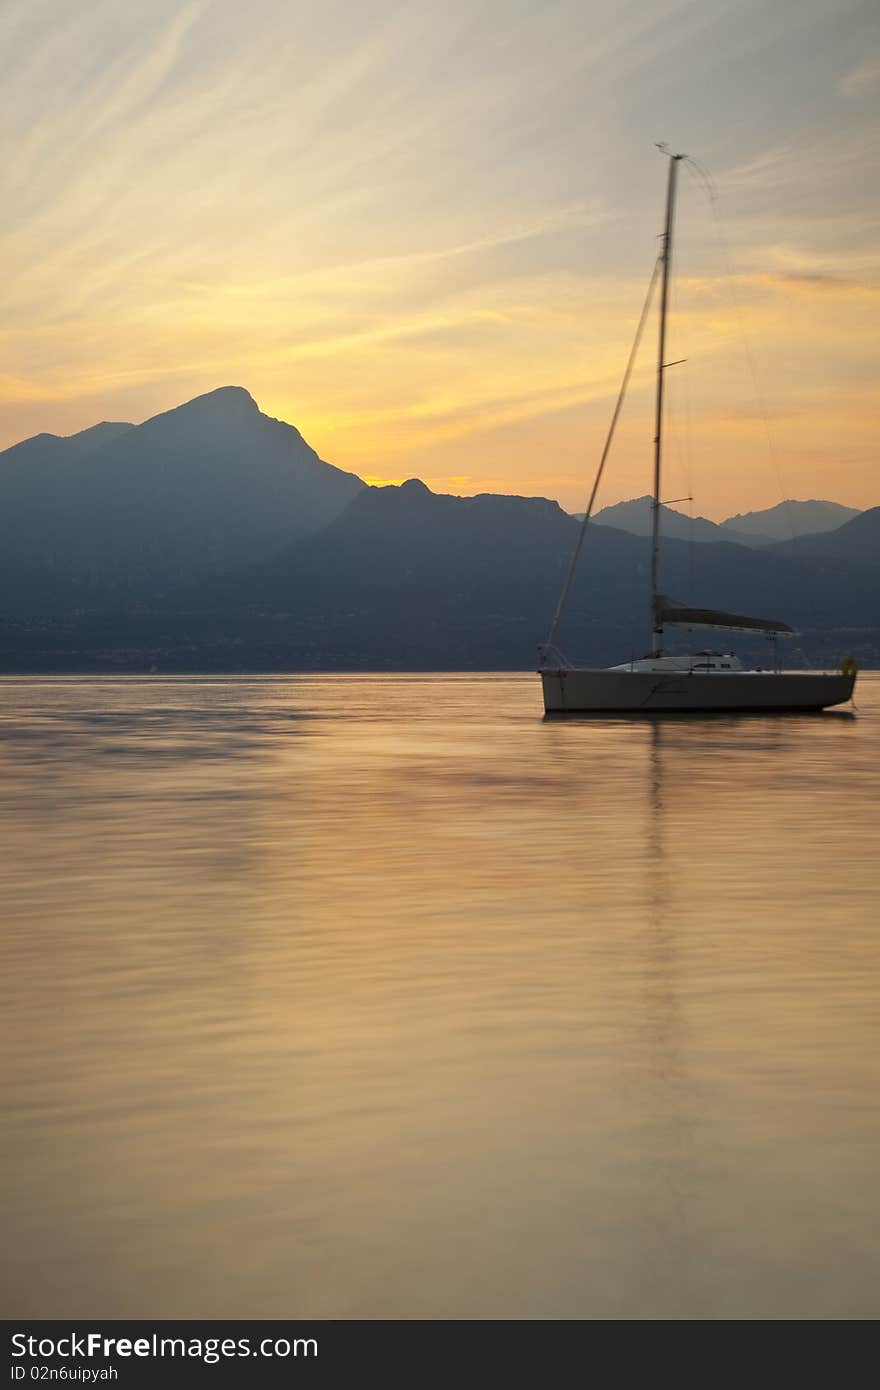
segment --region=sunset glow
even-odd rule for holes
[[[245,8],[226,0],[62,3],[33,0],[6,9],[3,150],[8,196],[3,242],[6,310],[0,344],[0,448],[36,432],[71,433],[104,418],[138,421],[219,385],[243,384],[266,412],[294,423],[324,459],[378,483],[420,476],[436,491],[539,493],[582,508],[654,257],[665,178],[655,139],[694,153],[711,171],[719,196],[713,207],[699,179],[682,179],[672,336],[675,356],[689,359],[670,379],[670,487],[709,517],[776,503],[782,495],[831,497],[857,507],[876,505],[876,380],[880,254],[871,202],[877,179],[879,65],[875,7],[863,3],[648,0],[615,8],[581,0],[393,5],[386,0],[326,7],[261,0]],[[653,341],[646,344],[602,503],[648,491]]]

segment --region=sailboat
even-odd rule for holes
[[[852,697],[856,676],[856,662],[846,657],[836,673],[781,671],[774,660],[771,669],[746,669],[732,653],[704,650],[688,655],[671,655],[663,651],[664,629],[675,626],[761,633],[774,641],[795,631],[783,621],[687,605],[659,592],[660,523],[665,370],[677,364],[665,361],[677,171],[684,156],[660,147],[669,158],[664,228],[659,253],[590,498],[547,641],[541,646],[539,668],[546,714],[760,711],[774,712],[816,710],[843,703]],[[600,670],[570,665],[556,646],[556,634],[571,585],[657,279],[661,282],[655,414],[650,612],[651,616],[651,649],[644,657]]]

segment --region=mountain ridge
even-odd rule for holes
[[[860,514],[859,510],[829,501],[788,499],[774,507],[740,514],[717,523],[700,516],[694,517],[661,503],[661,536],[703,543],[731,542],[753,548],[758,548],[801,535],[831,531]],[[636,535],[651,535],[653,522],[653,497],[645,495],[605,507],[591,518],[598,525],[612,525]]]
[[[761,543],[789,540],[800,535],[835,530],[859,514],[859,509],[847,507],[842,504],[822,499],[800,499],[788,498],[769,508],[734,515],[724,520],[720,525],[761,539]]]
[[[302,539],[263,564],[167,596],[162,611],[190,624],[219,628],[241,651],[259,638],[269,666],[296,653],[296,661],[310,669],[328,662],[341,668],[471,667],[482,661],[491,668],[526,666],[546,632],[578,533],[578,523],[551,500],[486,494],[471,499],[431,493],[424,484],[411,482],[362,492],[325,530]],[[808,635],[798,639],[803,660],[840,660],[838,626],[854,629],[844,647],[873,662],[877,648],[875,581],[868,569],[796,560],[774,549],[756,551],[733,545],[701,546],[695,568],[692,546],[670,539],[661,550],[661,587],[677,598],[727,610],[777,614]],[[648,640],[650,540],[607,526],[593,529],[573,586],[559,642],[571,658],[605,665],[640,653]],[[739,650],[760,664],[768,659],[763,639],[735,639]],[[670,633],[670,641],[694,642],[691,635]]]
[[[880,505],[858,513],[840,527],[830,531],[806,534],[795,537],[790,541],[782,542],[766,548],[781,553],[790,553],[802,558],[818,560],[833,560],[839,563],[856,563],[880,569]]]
[[[725,533],[721,525],[701,516],[692,517],[676,510],[666,504],[660,504],[660,529],[663,537],[705,543],[733,543],[750,546],[754,545],[754,540],[749,536],[732,531]],[[637,535],[646,536],[652,534],[653,518],[653,498],[647,494],[637,498],[629,499],[602,509],[591,518],[595,524],[613,526]]]
[[[578,523],[552,499],[488,493],[463,498],[434,492],[420,479],[373,488],[322,460],[295,427],[264,414],[244,387],[221,387],[136,425],[108,422],[71,437],[37,435],[0,455],[0,663],[4,669],[138,670],[520,668],[531,665],[546,633],[578,534]],[[839,530],[800,536],[795,542],[761,544],[700,518],[717,544],[694,545],[669,534],[669,517],[662,517],[661,589],[681,601],[735,611],[775,614],[803,632],[792,660],[835,663],[848,651],[866,664],[880,664],[876,595],[880,532],[880,507],[851,517]],[[651,540],[608,523],[591,527],[559,640],[573,658],[604,665],[640,654],[646,642]],[[761,664],[767,653],[739,648],[742,655]],[[651,499],[634,499],[644,516]]]
[[[323,461],[295,427],[263,414],[244,387],[221,387],[125,429],[98,426],[70,438],[80,441],[74,467],[65,466],[72,449],[61,436],[36,436],[0,456],[0,587],[7,600],[38,599],[41,604],[88,605],[107,597],[133,602],[205,574],[219,573],[282,547],[295,537],[325,525],[364,485],[362,480]]]

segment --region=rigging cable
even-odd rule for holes
[[[756,403],[763,423],[769,453],[792,547],[795,534],[791,512],[770,425],[769,413],[764,396],[759,384],[757,370],[745,328],[743,312],[736,291],[728,244],[718,209],[718,190],[712,175],[705,165],[693,157],[686,157],[685,163],[692,177],[701,184],[710,204],[715,229],[730,295],[733,304]]]
[[[679,480],[687,489],[687,493],[679,500],[687,503],[688,593],[691,601],[695,603],[695,562],[694,489],[692,460],[689,373],[684,373],[681,387],[675,384],[679,374],[673,373],[668,385],[668,406],[665,414],[667,435],[671,442],[670,452],[674,452],[678,471],[675,491]],[[672,280],[669,291],[669,321],[672,328],[681,317],[678,312],[680,297],[678,280]],[[676,420],[677,414],[685,420],[684,435]],[[668,352],[670,357],[681,348],[678,344]],[[679,360],[682,364],[690,364],[689,355]],[[681,405],[682,396],[686,403],[686,410],[682,412]]]
[[[629,356],[594,481],[561,594],[555,612],[547,640],[539,650],[541,667],[552,650],[562,613],[570,591],[578,561],[621,410],[647,318],[662,259],[660,254],[656,259]]]
[[[691,604],[696,602],[695,574],[694,503],[692,426],[690,377],[686,373],[684,379],[684,392],[686,405],[685,414],[685,461],[686,483],[688,490],[689,544],[689,593]]]

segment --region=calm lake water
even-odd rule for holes
[[[860,677],[857,713],[699,720],[543,722],[537,677],[492,674],[234,678],[7,678],[0,681],[0,812],[3,898],[5,1310],[7,1317],[876,1317],[880,1312],[880,967],[877,860],[880,675]]]

